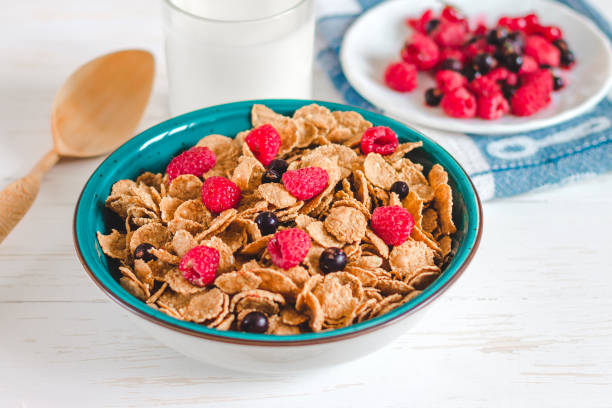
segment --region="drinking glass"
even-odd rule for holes
[[[165,42],[169,87],[169,103],[171,115],[176,115],[211,105],[241,100],[265,98],[311,98],[314,30],[314,9],[313,0],[164,0],[163,7]]]

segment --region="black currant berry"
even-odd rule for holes
[[[405,198],[408,194],[409,193],[409,189],[408,185],[404,182],[400,181],[397,181],[392,184],[390,191],[391,192],[397,193],[400,199],[401,199]]]
[[[255,333],[265,333],[269,326],[268,320],[265,314],[257,311],[254,311],[247,314],[243,319],[240,326],[241,330],[246,332]]]
[[[148,243],[142,243],[136,247],[133,254],[135,259],[141,259],[146,262],[157,259],[158,258],[154,255],[150,253],[150,250],[154,248],[154,246]]]
[[[478,67],[478,71],[484,74],[488,73],[492,69],[496,67],[497,63],[496,59],[490,54],[482,53],[475,56],[473,60],[473,64],[474,64]]]
[[[438,106],[440,103],[443,95],[442,95],[441,91],[435,88],[429,88],[425,93],[425,103],[429,106]]]
[[[516,91],[516,87],[513,86],[505,82],[504,81],[501,85],[501,89],[502,93],[507,100],[510,101],[510,100]]]
[[[276,172],[276,173],[280,175],[284,174],[288,167],[288,163],[284,160],[280,159],[275,159],[270,162],[268,166],[268,170],[272,170]]]
[[[348,260],[346,255],[344,251],[339,248],[332,247],[326,249],[321,253],[319,261],[319,267],[323,273],[328,273],[343,270],[346,265]]]
[[[505,56],[504,60],[504,64],[508,70],[512,71],[513,72],[518,73],[523,64],[523,60],[522,56],[516,53],[512,53],[510,54]]]
[[[440,63],[439,68],[441,70],[450,70],[458,72],[460,72],[462,68],[462,63],[455,59],[449,58],[444,60]]]
[[[473,64],[469,64],[471,65],[466,65],[463,69],[461,73],[467,78],[468,82],[470,82],[477,78],[482,76],[482,73],[478,71],[478,67]]]
[[[425,29],[427,34],[429,34],[439,26],[440,20],[438,19],[430,19],[426,24]]]
[[[566,51],[561,53],[561,66],[567,68],[573,65],[575,61],[575,56],[572,51],[568,50]]]
[[[267,235],[275,233],[279,225],[279,221],[275,214],[271,212],[263,212],[258,214],[255,221],[262,235]]]
[[[558,48],[561,53],[569,51],[569,48],[565,40],[561,39],[557,39],[552,42],[553,45]]]
[[[269,169],[267,170],[266,170],[262,176],[261,182],[262,184],[269,183],[280,183],[281,181],[281,177],[276,171]]]
[[[498,27],[488,32],[487,41],[490,44],[495,45],[499,45],[507,38],[508,34],[508,30],[504,27]]]

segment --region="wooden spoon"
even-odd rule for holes
[[[147,104],[152,88],[154,72],[154,58],[149,52],[140,50],[125,50],[101,56],[82,66],[70,76],[59,90],[53,102],[51,114],[51,128],[55,146],[32,169],[29,174],[7,186],[0,193],[0,244],[24,216],[31,206],[38,193],[42,177],[61,157],[72,157],[81,158],[97,156],[111,151],[116,148],[131,136],[140,120]]]

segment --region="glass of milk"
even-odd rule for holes
[[[169,102],[171,114],[176,115],[208,106],[234,101],[264,98],[302,98],[307,99],[311,97],[314,30],[314,9],[313,0],[163,0],[166,42],[165,46],[169,85]]]

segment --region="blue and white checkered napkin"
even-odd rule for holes
[[[562,124],[526,133],[493,137],[468,134],[444,134],[437,132],[430,133],[458,159],[472,177],[482,199],[506,197],[545,187],[558,185],[590,175],[612,171],[612,102],[606,98],[589,112]],[[365,10],[380,3],[383,0],[326,0],[319,3],[317,30],[317,61],[327,74],[335,87],[348,104],[371,110],[377,109],[359,95],[348,83],[341,69],[338,55],[343,36],[349,25]],[[557,0],[591,19],[612,40],[612,28],[585,0]]]

